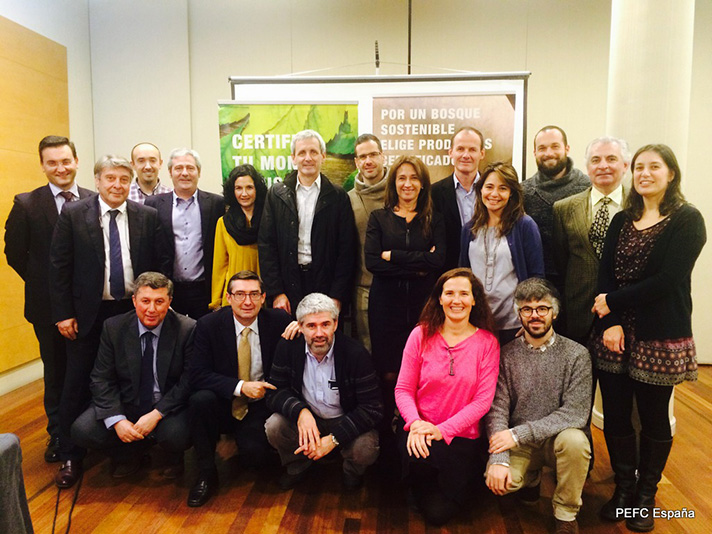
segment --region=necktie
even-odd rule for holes
[[[121,249],[121,243],[116,218],[119,213],[119,210],[109,210],[110,218],[109,228],[110,240],[110,277],[109,282],[111,295],[116,301],[120,300],[124,297],[125,293],[124,274]]]
[[[153,342],[154,333],[150,332],[145,332],[141,337],[144,345],[141,363],[141,371],[139,393],[140,410],[143,415],[149,412],[153,409],[153,396],[154,384],[153,363],[154,359]]]
[[[62,191],[58,194],[61,195],[65,200],[65,202],[70,202],[74,201],[74,195],[69,191]]]
[[[248,336],[251,330],[248,326],[241,333],[238,348],[238,376],[239,380],[250,381],[251,357],[251,349]],[[232,413],[233,417],[239,420],[243,419],[247,413],[248,409],[247,397],[243,395],[239,397],[234,397],[232,404]]]
[[[598,258],[601,258],[604,241],[610,218],[608,209],[608,205],[612,200],[608,197],[604,197],[601,201],[601,205],[596,213],[592,224],[589,230],[589,240]]]

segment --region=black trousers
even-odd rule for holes
[[[606,433],[616,437],[625,437],[634,433],[632,422],[633,399],[636,399],[643,435],[658,441],[666,441],[672,439],[669,417],[669,402],[674,386],[661,386],[648,384],[632,379],[626,374],[615,374],[598,370],[597,374],[602,396],[605,429]]]
[[[125,443],[120,440],[113,428],[106,428],[104,420],[97,418],[96,407],[92,404],[75,421],[71,429],[71,435],[75,444],[81,447],[89,449],[105,450],[113,458],[119,460],[127,459],[141,453],[153,444],[157,444],[170,453],[180,453],[190,448],[190,437],[188,413],[185,409],[166,416],[160,420],[151,434],[142,440],[130,443]],[[128,419],[135,423],[139,418],[127,415]]]
[[[44,369],[44,408],[48,420],[47,431],[50,436],[58,436],[60,431],[59,413],[61,396],[64,382],[67,362],[67,351],[66,340],[59,332],[55,325],[33,325],[34,331],[39,344],[40,354]]]
[[[186,315],[196,320],[209,313],[210,292],[206,281],[198,281],[194,282],[174,282],[174,296],[171,305],[176,312]]]
[[[272,449],[267,440],[265,432],[265,421],[271,414],[264,400],[249,403],[247,415],[240,421],[231,416],[231,399],[220,398],[211,390],[198,390],[191,395],[189,403],[190,429],[199,470],[204,473],[216,470],[215,455],[216,446],[221,434],[233,435],[243,464],[259,467],[267,462],[272,454]]]
[[[64,386],[62,392],[59,414],[60,424],[60,457],[62,461],[70,460],[77,461],[82,459],[87,454],[85,450],[75,445],[71,438],[71,427],[77,417],[83,413],[89,405],[91,398],[89,386],[90,382],[90,376],[97,355],[103,323],[107,318],[124,313],[133,308],[131,300],[125,299],[120,301],[102,301],[94,323],[86,334],[73,341],[66,340],[67,352],[67,363]]]

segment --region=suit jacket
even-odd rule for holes
[[[362,434],[374,428],[383,416],[383,401],[378,379],[375,372],[370,354],[358,341],[336,331],[334,339],[334,362],[335,378],[339,392],[341,406],[343,410],[343,417],[332,431],[334,436],[343,447]],[[278,390],[268,390],[266,394],[267,406],[273,411],[281,414],[296,424],[301,410],[309,407],[302,394],[303,378],[306,358],[304,337],[300,337],[292,340],[281,340],[278,346],[269,380]]]
[[[597,286],[599,267],[599,260],[589,240],[589,230],[592,219],[590,201],[591,186],[584,191],[556,202],[553,207],[553,252],[557,270],[564,278],[564,292],[563,296],[567,322],[566,329],[568,336],[576,340],[584,340],[588,334],[594,321],[594,315],[591,310],[595,297],[598,293]],[[623,200],[627,196],[628,188],[623,188]]]
[[[344,303],[348,301],[353,291],[353,281],[358,253],[354,217],[349,198],[341,187],[334,185],[322,174],[321,186],[315,209],[311,234],[312,258],[312,275],[316,291],[326,294]],[[299,302],[305,295],[301,285],[301,276],[297,254],[299,223],[296,199],[297,172],[286,176],[283,182],[272,186],[267,196],[259,232],[258,245],[260,269],[269,297],[285,293],[290,300],[291,308],[295,310]]]
[[[203,251],[204,276],[206,284],[206,295],[210,298],[211,283],[216,225],[219,218],[225,214],[225,207],[223,197],[209,192],[198,190],[198,200],[201,216],[201,228]],[[163,231],[159,242],[163,250],[161,271],[172,280],[174,274],[173,269],[175,258],[175,249],[172,217],[173,199],[173,192],[147,197],[144,205],[153,207],[157,209],[161,226]]]
[[[93,326],[102,300],[106,260],[98,196],[66,204],[57,221],[53,236],[50,253],[50,297],[52,309],[53,323],[75,317],[78,324],[80,338],[86,335]],[[133,270],[135,277],[146,271],[155,271],[159,269],[160,261],[155,239],[160,229],[156,210],[127,200],[127,211],[129,230],[129,245]]]
[[[460,239],[462,227],[458,204],[457,203],[453,174],[433,184],[431,191],[431,196],[434,210],[441,214],[445,222],[446,238],[446,257],[442,272],[458,267],[460,254]]]
[[[203,390],[213,391],[219,398],[232,399],[239,380],[238,375],[237,341],[232,309],[228,306],[199,319],[196,328],[194,344],[194,355],[190,367],[190,379],[192,391]],[[271,370],[275,349],[282,333],[291,320],[290,314],[278,309],[261,309],[257,318],[264,377],[268,377]]]
[[[51,309],[47,304],[47,299],[50,292],[49,270],[50,248],[53,233],[58,217],[55,199],[48,184],[30,192],[17,194],[5,226],[5,252],[8,263],[21,277],[25,283],[25,317],[32,324],[48,326],[53,325]],[[92,191],[79,187],[78,192],[81,199],[94,195]]]
[[[130,419],[140,416],[140,386],[142,353],[136,311],[130,312],[107,319],[104,324],[98,354],[91,376],[90,386],[98,420],[124,414]],[[184,408],[187,404],[190,392],[187,366],[192,356],[195,321],[170,309],[163,322],[156,354],[156,372],[162,397],[154,407],[165,416]]]

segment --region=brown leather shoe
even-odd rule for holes
[[[577,521],[575,519],[571,521],[562,521],[555,518],[555,534],[579,534],[579,530]]]
[[[61,489],[66,489],[70,488],[81,478],[83,471],[82,463],[78,460],[68,460],[63,463],[55,477],[55,484]]]

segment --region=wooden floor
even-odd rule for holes
[[[397,533],[476,532],[539,534],[552,531],[551,500],[553,481],[551,473],[545,475],[540,503],[533,509],[524,508],[511,496],[498,498],[484,489],[470,496],[466,510],[444,529],[426,527],[419,515],[408,506],[403,489],[396,478],[384,473],[368,472],[365,487],[354,493],[344,493],[341,489],[339,465],[335,463],[321,467],[298,489],[282,493],[274,485],[280,470],[259,473],[239,471],[232,456],[234,445],[224,439],[219,446],[222,487],[218,495],[202,508],[192,509],[185,505],[188,489],[196,474],[194,459],[188,452],[186,474],[175,483],[162,480],[158,473],[161,466],[160,451],[154,450],[150,468],[120,483],[110,478],[108,462],[102,455],[92,454],[87,458],[87,470],[72,517],[71,533],[80,533],[141,534],[182,532],[189,533],[308,533],[335,532],[352,533],[391,532]],[[676,391],[677,436],[658,493],[658,506],[667,510],[694,510],[695,519],[656,520],[656,533],[711,533],[712,529],[712,468],[710,439],[712,435],[712,366],[701,369],[699,382],[682,384]],[[58,491],[51,480],[58,466],[44,463],[45,423],[41,400],[42,384],[38,381],[0,398],[0,432],[13,432],[21,438],[26,489],[35,530],[39,534],[50,533]],[[596,512],[613,491],[612,475],[601,431],[594,429],[596,465],[585,487],[579,521],[582,533],[607,533],[628,532],[623,524],[601,523]],[[64,532],[74,490],[65,490],[60,493],[58,532]]]

